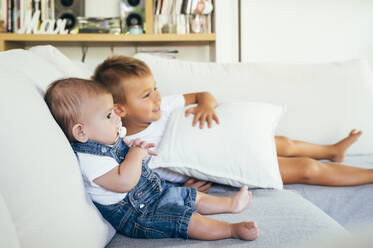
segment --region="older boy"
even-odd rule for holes
[[[219,122],[214,110],[217,105],[215,98],[210,94],[206,92],[195,93],[165,97],[163,101],[156,87],[156,83],[148,66],[141,61],[131,57],[117,56],[107,59],[96,68],[93,79],[102,84],[113,94],[116,112],[122,119],[123,124],[127,129],[130,138],[140,138],[158,145],[162,137],[169,116],[173,110],[184,105],[197,104],[197,106],[186,110],[186,115],[194,114],[193,126],[200,122],[200,129],[207,123],[210,128],[213,121]],[[327,164],[316,161],[320,159],[328,159],[334,162],[339,162],[343,161],[346,150],[360,137],[361,131],[352,130],[348,137],[332,145],[317,145],[299,141],[295,141],[279,136],[275,137],[280,172],[284,183],[302,183],[334,186],[353,185],[373,183],[373,170],[353,167],[333,163]],[[159,174],[166,180],[179,182],[186,179],[172,172],[164,170],[158,170]],[[200,185],[191,185],[197,187]]]

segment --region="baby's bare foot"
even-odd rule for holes
[[[232,237],[234,238],[238,238],[244,240],[255,240],[259,235],[258,229],[255,223],[256,222],[240,222],[242,223],[238,223],[232,224]]]
[[[249,190],[248,192],[248,188],[245,184],[245,186],[242,186],[239,192],[235,193],[231,198],[231,212],[234,213],[238,213],[242,211],[247,205],[251,200],[252,196],[252,194]]]
[[[357,141],[357,139],[361,136],[362,132],[363,131],[358,131],[358,133],[356,129],[353,129],[349,134],[349,136],[343,139],[334,145],[333,146],[335,149],[335,153],[331,158],[330,160],[334,162],[342,162],[344,159],[346,152],[346,151],[353,143]]]

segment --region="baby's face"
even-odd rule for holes
[[[118,136],[119,129],[122,125],[120,117],[115,114],[113,108],[113,99],[111,94],[105,94],[89,99],[83,103],[82,108],[82,121],[84,128],[89,140],[91,140],[105,144],[110,145],[114,144]]]

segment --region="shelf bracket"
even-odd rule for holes
[[[81,47],[82,51],[82,55],[81,62],[84,63],[85,61],[88,50],[88,46],[84,46],[84,45]]]

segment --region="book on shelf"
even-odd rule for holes
[[[212,33],[212,20],[213,0],[154,0],[153,4],[154,8],[154,33],[158,34],[163,33],[190,34],[188,33]]]
[[[26,13],[29,11],[33,14],[35,11],[40,10],[40,14],[39,25],[44,20],[55,20],[54,13],[54,0],[1,0],[2,7],[6,9],[4,20],[4,24],[6,32],[11,32],[16,33],[24,25]]]
[[[0,32],[5,32],[5,27],[4,23],[6,22],[4,22],[6,15],[5,4],[5,0],[0,0]]]

